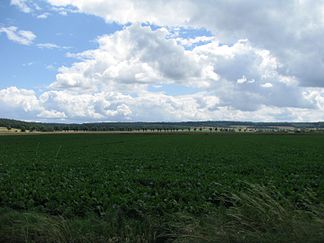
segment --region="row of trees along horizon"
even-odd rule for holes
[[[264,123],[242,122],[220,121],[185,122],[120,122],[98,123],[69,124],[63,123],[50,123],[28,122],[10,119],[0,119],[0,127],[6,127],[8,130],[13,129],[18,129],[22,131],[39,131],[43,132],[60,131],[167,131],[201,131],[205,128],[210,131],[231,131],[230,126],[243,126],[253,128],[260,128],[258,129],[280,126],[284,127],[307,128],[324,128],[324,122],[308,123]]]

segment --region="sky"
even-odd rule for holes
[[[0,0],[0,117],[31,121],[54,122],[81,122],[126,121],[205,121],[209,120],[248,121],[295,121],[324,121],[324,0],[273,0],[269,1],[249,0],[112,0]]]

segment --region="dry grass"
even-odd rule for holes
[[[231,200],[233,204],[230,208],[223,208],[223,211],[217,214],[207,216],[203,219],[197,219],[190,217],[183,217],[180,221],[189,222],[186,226],[181,223],[177,226],[178,232],[177,242],[324,242],[324,209],[323,205],[310,205],[305,197],[304,209],[297,209],[273,188],[267,188],[263,186],[248,184],[247,189],[237,194],[224,195],[227,201]],[[308,197],[312,197],[311,191]]]

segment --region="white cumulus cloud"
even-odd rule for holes
[[[98,48],[79,53],[69,54],[70,58],[75,58],[77,62],[67,67],[60,67],[55,81],[46,90],[37,96],[32,90],[23,90],[12,88],[1,90],[1,107],[9,107],[14,108],[22,114],[26,113],[33,114],[40,119],[63,119],[77,121],[171,121],[194,120],[265,120],[269,121],[284,120],[294,120],[299,121],[324,118],[323,107],[323,91],[319,88],[312,89],[300,87],[295,78],[282,71],[280,61],[267,50],[254,47],[248,40],[239,40],[231,45],[220,44],[216,39],[211,39],[208,43],[204,43],[187,50],[163,29],[153,30],[149,27],[136,24],[109,35],[98,37]],[[188,94],[175,95],[162,88],[166,86],[172,87],[194,89]],[[160,87],[161,89],[153,91],[151,87]]]
[[[89,89],[94,90],[100,90],[103,88],[113,90],[124,90],[135,91],[142,88],[143,85],[163,83],[179,83],[184,85],[202,87],[208,85],[210,80],[218,78],[209,65],[202,66],[196,56],[192,52],[187,51],[174,40],[167,39],[165,32],[158,30],[152,31],[150,27],[143,27],[139,25],[133,25],[111,35],[98,37],[99,48],[72,55],[69,56],[81,59],[83,61],[74,63],[71,68],[61,67],[55,81],[50,87],[56,89],[74,88],[88,92]]]
[[[205,28],[211,31],[223,43],[232,43],[242,39],[248,39],[252,45],[269,51],[280,61],[282,69],[290,76],[295,76],[303,86],[313,86],[323,87],[324,65],[323,58],[324,52],[323,31],[324,25],[323,16],[324,2],[307,0],[301,1],[283,1],[277,0],[264,2],[257,0],[249,0],[245,1],[237,0],[231,1],[223,0],[217,1],[207,0],[203,1],[189,0],[159,0],[155,1],[143,0],[134,1],[130,0],[113,0],[109,1],[93,0],[47,0],[51,4],[58,7],[74,6],[81,13],[91,14],[102,17],[108,22],[117,22],[122,24],[138,22],[147,22],[161,26],[178,26],[194,28]]]

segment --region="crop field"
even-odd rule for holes
[[[324,242],[324,237],[324,136],[319,134],[277,135],[265,134],[207,134],[68,134],[9,136],[0,136],[0,242],[205,242]]]

